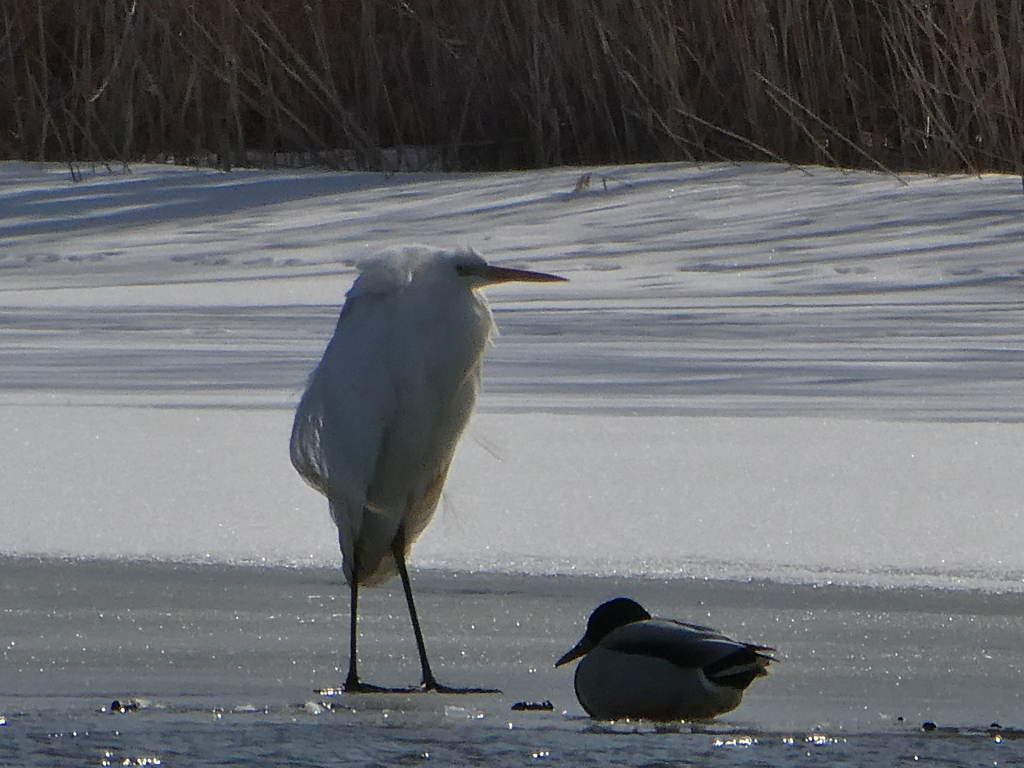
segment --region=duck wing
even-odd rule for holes
[[[684,669],[701,669],[712,683],[742,690],[758,677],[766,675],[768,664],[774,660],[771,648],[736,641],[711,628],[662,619],[653,619],[626,625],[612,632],[601,642],[601,646],[624,653],[660,658]]]

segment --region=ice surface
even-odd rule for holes
[[[72,183],[58,167],[0,164],[0,564],[0,764],[152,764],[367,764],[422,761],[426,752],[451,764],[621,763],[888,764],[940,758],[951,765],[1024,763],[1017,730],[987,735],[989,721],[1019,728],[1024,557],[1020,545],[1024,412],[1023,198],[1018,178],[892,176],[764,165],[670,165],[475,175],[395,175],[193,170],[145,165]],[[342,697],[341,705],[313,697],[311,687],[339,683],[348,605],[336,569],[338,544],[322,498],[298,481],[286,457],[291,411],[330,334],[357,258],[404,241],[477,248],[490,260],[564,274],[567,285],[500,287],[489,292],[501,333],[485,364],[485,392],[451,472],[442,509],[413,552],[416,584],[439,674],[453,683],[502,687],[502,697]],[[630,594],[659,614],[717,625],[737,637],[777,646],[782,657],[772,678],[755,683],[742,707],[708,732],[588,724],[571,695],[571,675],[547,666],[577,638],[588,611],[614,594]],[[415,658],[395,584],[366,598],[367,671],[381,683],[415,683]],[[552,699],[552,714],[509,712],[518,700]],[[114,698],[142,704],[120,715],[106,711]],[[921,734],[924,718],[960,729]],[[594,172],[589,191],[572,191],[583,170]]]
[[[1018,596],[931,589],[830,587],[754,582],[419,572],[413,576],[435,672],[445,683],[501,687],[498,696],[447,696],[435,694],[322,696],[313,689],[340,685],[344,673],[347,603],[337,569],[298,569],[75,560],[0,558],[4,642],[0,661],[0,703],[9,723],[0,729],[0,761],[5,765],[42,764],[56,759],[97,765],[106,753],[118,763],[152,757],[167,765],[378,764],[421,761],[425,752],[449,765],[526,765],[542,754],[550,764],[644,766],[657,761],[765,765],[897,764],[941,756],[942,765],[1020,764],[1024,757],[1020,730],[1023,606]],[[552,663],[581,636],[589,609],[611,596],[629,594],[655,612],[712,624],[741,639],[771,643],[781,650],[771,676],[752,685],[741,708],[708,726],[590,723],[572,694],[572,668],[555,670]],[[363,675],[386,686],[416,683],[419,671],[399,585],[393,584],[362,596]],[[513,712],[518,701],[553,703],[552,712]],[[922,732],[924,722],[935,722],[942,730]]]

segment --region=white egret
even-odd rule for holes
[[[708,627],[652,617],[641,605],[627,598],[617,598],[601,605],[591,614],[584,638],[556,662],[557,667],[581,657],[574,676],[575,691],[582,707],[595,719],[704,720],[731,711],[740,705],[744,692],[754,679],[767,675],[767,666],[774,660],[769,647],[736,641]]]
[[[350,588],[350,659],[344,691],[387,691],[360,681],[357,668],[357,612],[359,587],[383,584],[398,573],[403,585],[421,665],[422,689],[452,692],[478,692],[482,689],[454,689],[438,684],[429,666],[406,566],[407,552],[433,516],[458,442],[472,412],[480,384],[482,356],[494,329],[492,314],[478,289],[506,281],[553,282],[564,278],[537,272],[491,266],[472,250],[446,251],[416,245],[387,251],[365,263],[348,293],[333,335],[298,405],[290,441],[291,462],[302,477],[328,499],[331,514],[338,530],[345,578]]]

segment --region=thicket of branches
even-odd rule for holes
[[[447,168],[498,168],[676,159],[765,159],[898,169],[1013,171],[1024,168],[1024,4],[1016,0],[0,0],[0,157],[81,162],[90,160],[216,162],[223,166],[301,157],[351,167],[384,168],[401,160],[428,155]]]

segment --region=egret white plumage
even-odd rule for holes
[[[454,689],[438,684],[429,666],[406,566],[407,552],[433,516],[458,442],[472,412],[480,384],[482,356],[494,330],[492,314],[478,289],[503,282],[553,282],[565,279],[544,273],[491,266],[472,250],[447,251],[419,246],[409,246],[385,252],[361,265],[360,274],[349,291],[334,332],[297,408],[289,448],[294,467],[307,482],[326,496],[338,531],[345,577],[350,589],[350,656],[345,691],[385,691],[360,681],[357,668],[357,612],[359,587],[382,584],[398,573],[403,585],[421,663],[422,689],[464,693],[481,689]]]
[[[767,667],[774,659],[771,648],[733,640],[711,628],[664,619],[655,619],[639,604],[627,598],[617,598],[600,605],[590,616],[584,637],[555,663],[557,667],[582,657],[575,672],[574,684],[577,697],[584,709],[595,719],[643,719],[659,721],[706,720],[733,710],[740,705],[745,690],[756,678],[768,675]]]

